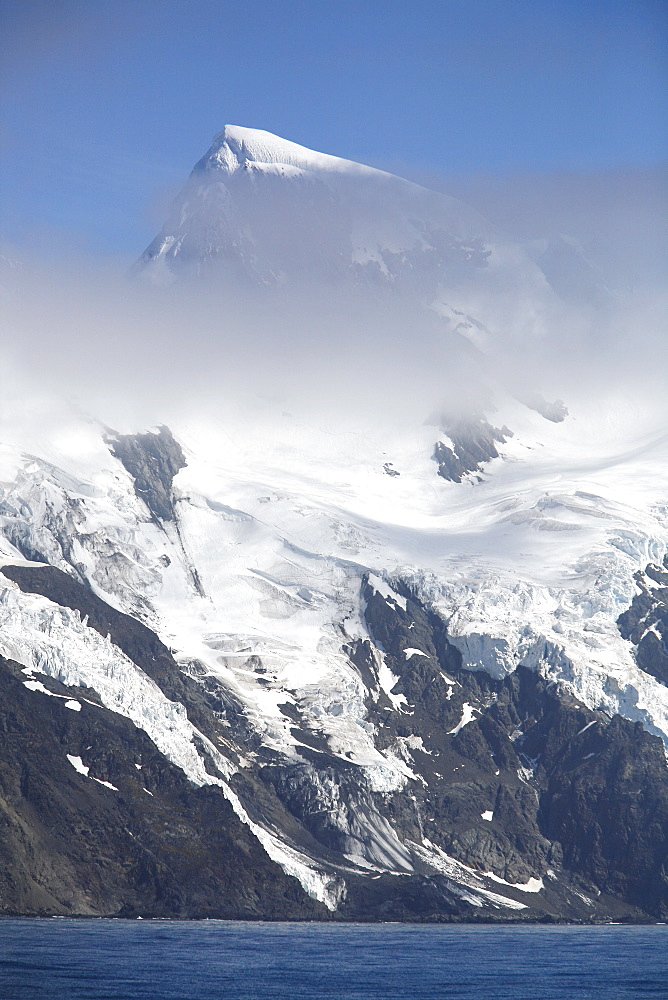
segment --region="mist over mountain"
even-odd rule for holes
[[[3,347],[0,458],[0,658],[6,694],[2,727],[29,743],[30,752],[3,751],[2,912],[352,919],[666,919],[668,894],[664,863],[668,833],[668,536],[664,297],[654,275],[637,290],[623,288],[577,235],[508,233],[456,199],[370,167],[313,151],[259,130],[227,125],[195,166],[160,232],[125,278],[88,265],[4,267],[0,281],[10,337]]]

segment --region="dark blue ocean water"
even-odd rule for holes
[[[0,920],[0,997],[4,1000],[299,1000],[359,1000],[573,1000],[625,1000],[629,998],[668,998],[668,926],[530,927],[421,926],[400,924],[361,925],[93,920],[87,921],[51,920]]]

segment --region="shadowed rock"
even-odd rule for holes
[[[617,620],[618,627],[623,638],[631,641],[635,647],[635,657],[639,668],[651,675],[664,684],[668,686],[668,556],[662,566],[652,564],[648,565],[643,573],[639,572],[633,576],[641,592],[634,599],[631,605]]]
[[[113,455],[120,460],[133,479],[136,494],[148,507],[154,517],[162,521],[174,521],[174,506],[172,488],[174,477],[187,464],[182,449],[167,426],[161,426],[157,433],[151,432],[133,435],[119,435],[107,437],[107,442]]]
[[[483,419],[459,422],[445,429],[453,445],[453,449],[440,440],[436,443],[432,457],[438,464],[438,475],[447,480],[454,482],[460,482],[469,474],[482,472],[483,464],[500,456],[495,444],[504,442],[514,434],[505,426],[499,430]]]

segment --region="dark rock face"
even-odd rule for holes
[[[421,749],[411,749],[412,759],[426,784],[415,783],[409,796],[397,796],[392,803],[398,827],[413,837],[419,812],[421,830],[429,829],[428,838],[478,871],[490,871],[510,882],[523,882],[530,877],[557,871],[562,883],[571,880],[591,900],[590,910],[601,896],[613,897],[662,919],[668,912],[668,773],[662,741],[627,720],[594,712],[523,666],[502,681],[462,669],[458,651],[449,644],[444,624],[399,584],[407,609],[383,598],[367,584],[364,591],[367,621],[375,641],[381,645],[397,681],[393,692],[407,696],[406,712],[384,711],[378,738],[389,744],[396,738],[420,737]],[[403,653],[418,647],[426,656]],[[365,650],[357,648],[356,655],[363,662]],[[456,731],[467,716],[472,719]]]
[[[462,670],[459,652],[449,644],[443,624],[405,591],[406,612],[399,607],[388,612],[388,605],[379,594],[367,592],[367,619],[375,640],[386,650],[386,660],[399,679],[393,691],[406,696],[406,711],[387,712],[380,723],[382,738],[389,744],[395,739],[422,743],[411,754],[428,785],[414,788],[422,828],[430,839],[448,853],[480,871],[489,871],[512,882],[523,882],[532,876],[543,875],[552,863],[552,845],[543,837],[538,824],[538,804],[530,773],[524,778],[520,773],[525,764],[512,739],[535,691],[536,676],[526,672],[516,690],[481,673]],[[422,649],[428,656],[405,655],[404,649]],[[403,821],[415,826],[415,811]],[[492,823],[482,816],[492,812]]]
[[[186,466],[185,456],[179,444],[175,440],[167,427],[161,426],[158,433],[150,432],[133,435],[119,435],[107,438],[107,442],[113,455],[120,460],[133,479],[137,496],[147,505],[153,516],[161,521],[174,521],[174,507],[172,491],[173,479],[180,470]]]
[[[468,421],[460,421],[444,428],[453,443],[453,449],[441,441],[436,442],[432,458],[438,463],[438,475],[451,482],[461,482],[467,475],[481,473],[484,463],[500,456],[495,444],[503,443],[514,435],[506,426],[500,429],[494,427],[483,419]]]
[[[205,596],[200,577],[193,561],[186,550],[177,517],[173,484],[174,477],[187,464],[181,447],[167,426],[160,426],[158,433],[148,432],[142,434],[109,436],[107,443],[113,455],[118,458],[133,478],[135,493],[146,505],[154,521],[163,528],[166,523],[172,522],[195,591],[201,596]]]
[[[622,637],[634,643],[636,661],[639,667],[656,678],[664,684],[668,685],[668,556],[662,566],[649,564],[643,573],[637,573],[633,576],[641,592],[634,599],[629,609],[620,616],[617,623]]]
[[[660,741],[643,730],[641,725],[616,716],[606,725],[598,721],[540,759],[546,788],[541,798],[541,825],[546,835],[562,844],[565,865],[591,879],[600,890],[624,898],[664,920],[668,914],[668,785],[665,756]],[[542,741],[539,735],[532,749],[537,749]],[[533,742],[527,733],[526,745]]]
[[[207,916],[234,919],[319,919],[325,908],[307,897],[296,880],[286,875],[267,856],[247,826],[240,822],[218,786],[193,787],[178,768],[168,762],[144,733],[126,719],[81,698],[81,689],[68,689],[54,681],[46,681],[53,692],[79,700],[79,712],[66,708],[67,697],[52,697],[25,689],[18,665],[0,658],[0,832],[0,913],[39,915],[59,914],[191,917]],[[68,759],[68,753],[89,768],[88,776],[78,772]]]
[[[668,917],[668,771],[661,742],[637,724],[591,711],[563,690],[521,665],[504,680],[465,670],[441,618],[399,580],[378,590],[365,577],[361,591],[370,640],[346,640],[344,648],[365,689],[366,716],[379,752],[404,760],[408,779],[401,791],[377,791],[365,770],[331,747],[326,734],[293,703],[282,705],[299,745],[299,758],[287,759],[265,746],[229,690],[193,665],[185,673],[149,628],[109,607],[75,579],[51,567],[11,566],[1,571],[21,588],[78,611],[88,625],[109,638],[173,700],[184,705],[191,723],[239,768],[229,782],[250,817],[346,886],[336,913],[309,898],[298,883],[271,862],[248,826],[240,822],[217,785],[195,788],[130,721],[103,708],[93,690],[69,689],[46,677],[42,681],[58,698],[25,688],[19,666],[0,662],[0,863],[0,912],[109,914],[287,919],[422,920],[639,920]],[[655,570],[651,594],[661,591],[663,570]],[[203,743],[198,749],[212,775],[217,773]],[[88,776],[76,772],[67,755],[89,768]],[[79,701],[80,711],[65,707],[68,697]]]

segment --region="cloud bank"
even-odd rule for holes
[[[265,286],[214,278],[157,287],[94,261],[78,258],[5,269],[0,279],[6,333],[0,346],[5,409],[22,397],[70,399],[91,415],[122,430],[152,425],[189,413],[223,414],[233,400],[264,400],[276,408],[349,424],[420,422],[440,408],[452,414],[480,411],[500,390],[522,396],[532,392],[566,400],[621,391],[661,411],[666,364],[666,295],[657,222],[661,185],[635,185],[625,204],[620,199],[619,179],[587,200],[588,183],[581,178],[578,198],[547,199],[548,182],[543,179],[521,197],[519,187],[509,182],[494,185],[469,182],[469,192],[497,223],[513,224],[515,236],[529,237],[530,253],[567,292],[543,316],[534,315],[535,303],[511,292],[483,302],[470,281],[464,307],[447,316],[394,289],[315,279]],[[463,333],[456,315],[493,317],[480,337],[473,326]],[[578,219],[580,235],[555,240],[556,225]],[[578,284],[580,266],[588,275],[584,294]]]

